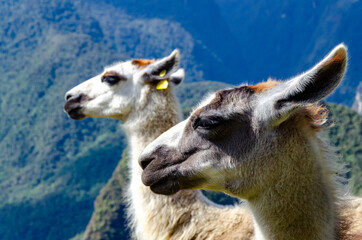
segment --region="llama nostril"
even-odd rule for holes
[[[154,159],[155,158],[146,157],[148,158],[144,158],[140,159],[139,163],[142,169],[144,170]]]
[[[72,95],[70,94],[66,94],[65,99],[66,101],[70,99],[71,97],[72,99]]]
[[[66,101],[71,101],[76,103],[80,103],[90,100],[90,98],[86,95],[82,93],[81,94],[75,95],[70,94],[66,94],[65,99],[66,97]]]

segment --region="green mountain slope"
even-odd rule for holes
[[[349,171],[347,175],[352,194],[362,196],[362,123],[362,116],[358,114],[354,111],[342,105],[329,104],[330,117],[332,125],[327,132],[331,145],[337,147],[337,153],[340,158],[340,162],[344,164]]]
[[[84,231],[92,214],[93,202],[103,186],[108,182],[109,192],[104,190],[96,212],[102,222],[95,227],[102,230],[108,225],[109,236],[125,237],[129,233],[124,228],[121,232],[114,229],[124,225],[123,208],[110,200],[118,197],[120,190],[124,188],[125,161],[119,164],[126,142],[118,121],[106,119],[87,119],[83,121],[73,121],[63,113],[64,95],[67,90],[100,72],[104,66],[117,61],[140,57],[162,57],[176,47],[182,51],[182,63],[186,70],[188,82],[201,81],[208,79],[222,79],[228,82],[241,81],[248,73],[248,67],[239,67],[239,60],[244,57],[234,45],[238,45],[218,12],[216,5],[207,1],[191,1],[175,0],[172,6],[165,5],[166,0],[138,3],[148,7],[137,13],[139,6],[132,1],[102,1],[64,0],[25,1],[13,0],[0,2],[0,74],[0,196],[0,238],[5,240],[68,239]],[[345,123],[338,132],[340,141],[333,142],[340,145],[344,142],[354,141],[343,146],[342,151],[352,169],[351,178],[355,193],[361,193],[361,155],[358,143],[361,130],[348,130],[348,138],[343,129],[360,126],[360,119],[343,108],[335,116],[347,114]],[[222,83],[195,83],[182,85],[177,89],[185,115],[191,108],[207,92],[228,86]],[[122,171],[112,175],[119,179],[114,182],[111,174],[118,165]],[[213,199],[220,200],[219,196],[212,195]],[[194,9],[198,9],[198,14],[194,14]]]

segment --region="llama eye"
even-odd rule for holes
[[[118,83],[121,79],[120,77],[116,76],[103,76],[101,80],[102,82],[106,82],[108,84],[112,86]]]
[[[222,121],[221,119],[217,118],[198,118],[192,123],[192,127],[196,130],[198,128],[206,130],[210,130],[218,126],[219,126]]]

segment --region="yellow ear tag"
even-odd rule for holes
[[[158,90],[167,89],[168,85],[168,83],[167,79],[164,79],[160,81],[157,85],[156,89]]]
[[[162,70],[159,75],[161,77],[165,76],[167,71],[166,70]]]

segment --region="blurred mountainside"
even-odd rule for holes
[[[361,81],[357,89],[355,99],[352,107],[355,111],[361,115],[362,115],[362,83]]]
[[[361,48],[357,45],[362,33],[356,29],[361,23],[361,2],[349,1],[320,2],[309,7],[311,3],[298,3],[299,10],[293,8],[294,4],[282,1],[270,3],[263,1],[256,3],[250,1],[210,0],[191,1],[187,0],[121,1],[50,0],[0,1],[0,84],[0,226],[0,235],[3,240],[25,239],[68,239],[84,230],[92,214],[93,202],[100,190],[111,176],[121,158],[126,142],[118,121],[105,119],[70,120],[63,111],[64,95],[67,90],[102,71],[105,65],[133,58],[159,58],[168,54],[175,48],[180,48],[182,55],[182,65],[186,70],[186,82],[194,82],[181,85],[176,91],[186,112],[208,91],[226,87],[225,83],[234,84],[245,82],[253,83],[270,77],[286,78],[305,70],[319,60],[335,45],[343,41],[349,46],[351,58],[347,76],[342,86],[330,99],[335,102],[351,105],[361,76],[358,61],[362,59]],[[332,143],[340,147],[351,172],[353,192],[361,194],[361,117],[345,107],[338,106],[336,131]],[[206,80],[216,80],[224,83],[200,83]]]
[[[340,87],[327,100],[344,104],[351,106],[353,102],[356,89],[362,78],[361,62],[362,58],[362,50],[361,45],[362,33],[359,29],[362,24],[362,2],[353,0],[335,0],[303,1],[279,0],[271,2],[266,0],[251,1],[225,0],[215,0],[219,7],[222,16],[240,45],[243,56],[247,56],[247,68],[251,73],[254,82],[263,79],[267,76],[283,79],[287,78],[306,70],[315,64],[337,44],[343,42],[349,47],[349,64],[346,76]]]

